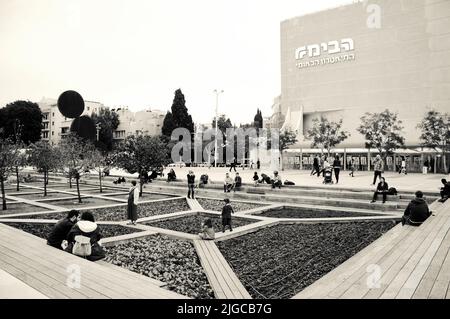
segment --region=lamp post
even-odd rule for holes
[[[96,130],[97,134],[96,137],[97,143],[99,140],[99,133],[101,129],[101,127],[100,123],[97,123],[96,126]]]
[[[215,125],[216,123],[215,132],[215,143],[214,162],[215,163],[214,167],[217,167],[218,151],[218,143],[217,139],[218,133],[218,113],[219,95],[225,92],[223,91],[225,90],[214,90],[214,92],[216,96],[216,108]]]

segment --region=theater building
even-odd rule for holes
[[[322,116],[335,121],[343,119],[344,128],[352,135],[339,147],[341,151],[363,153],[358,160],[369,164],[363,167],[370,170],[370,155],[366,154],[364,137],[356,130],[365,112],[381,112],[386,109],[398,113],[404,127],[403,133],[408,150],[414,151],[409,158],[410,164],[421,166],[424,159],[419,139],[420,133],[417,126],[427,112],[432,109],[442,112],[450,112],[450,0],[380,0],[361,2],[287,20],[281,23],[281,96],[274,104],[277,122],[283,123],[282,127],[289,127],[298,133],[299,144],[287,153],[287,166],[300,167],[309,163],[309,154],[306,162],[299,153],[307,152],[311,142],[304,137],[314,118]],[[411,152],[403,150],[398,154]]]

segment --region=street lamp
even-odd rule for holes
[[[215,149],[214,160],[215,164],[214,167],[217,167],[218,151],[218,143],[217,139],[218,133],[218,113],[219,95],[225,92],[223,91],[225,90],[220,90],[220,91],[216,89],[214,92],[216,96],[216,112],[215,121],[216,125],[215,130]]]
[[[96,130],[97,134],[96,137],[98,143],[99,140],[99,133],[101,129],[101,127],[100,123],[97,123],[96,126]]]

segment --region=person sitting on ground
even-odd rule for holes
[[[93,214],[89,212],[83,212],[80,220],[72,228],[67,236],[68,245],[66,251],[78,256],[83,257],[91,261],[96,261],[105,258],[105,253],[99,242],[102,237],[98,226],[95,222]]]
[[[222,232],[225,233],[226,226],[229,226],[231,232],[232,230],[233,232],[232,225],[232,215],[234,212],[234,211],[230,203],[230,201],[227,197],[225,200],[224,198],[225,205],[222,209],[222,214],[221,212],[222,220]]]
[[[232,178],[229,175],[229,173],[226,173],[226,176],[224,182],[224,192],[230,192],[233,187],[234,182]]]
[[[263,173],[262,175],[261,173],[261,180],[259,182],[260,184],[265,182],[266,183],[270,185],[271,184],[271,180],[269,176]]]
[[[239,173],[234,174],[236,175],[234,181],[234,185],[233,187],[234,191],[239,190],[242,186],[242,179],[239,174]]]
[[[148,181],[151,182],[153,181],[151,180],[154,180],[158,178],[158,172],[156,170],[152,170],[151,174],[148,178]]]
[[[258,172],[254,172],[253,180],[255,188],[257,185],[258,187],[259,181],[259,179]]]
[[[417,191],[415,195],[417,197],[411,201],[407,207],[402,218],[402,225],[419,226],[423,224],[431,215],[428,205],[423,198],[424,194],[420,191]]]
[[[277,186],[280,190],[282,185],[282,183],[283,185],[281,177],[278,172],[279,171],[275,171],[274,173],[274,177],[272,181],[272,187],[274,190]]]
[[[440,190],[441,200],[440,198],[439,202],[443,203],[447,201],[450,196],[450,182],[446,182],[448,181],[446,179],[442,179],[441,182],[443,185],[443,186]]]
[[[167,182],[171,182],[176,181],[176,174],[174,170],[175,169],[170,169],[169,173],[167,175]]]
[[[387,183],[386,182],[384,177],[381,177],[381,181],[380,181],[374,194],[373,199],[371,203],[375,203],[377,200],[379,194],[382,194],[383,198],[383,203],[385,203],[387,198],[388,190],[389,192],[389,187]]]
[[[61,220],[56,223],[48,236],[47,241],[47,245],[63,250],[62,244],[64,240],[66,240],[68,234],[77,221],[79,215],[79,211],[75,210],[71,210],[65,218]]]
[[[215,238],[215,231],[212,222],[213,221],[209,218],[207,218],[203,221],[202,226],[202,232],[198,234],[201,239],[206,240],[214,240]]]

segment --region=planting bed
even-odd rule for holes
[[[175,200],[152,203],[138,204],[138,217],[141,218],[172,213],[189,210],[189,206],[184,198]],[[121,221],[126,220],[127,214],[127,205],[118,203],[118,206],[108,207],[109,208],[89,209],[87,210],[93,213],[96,221]],[[52,213],[40,215],[23,216],[17,218],[36,219],[61,219],[68,215],[65,213]],[[83,213],[83,208],[79,210]]]
[[[139,201],[149,201],[153,200],[166,199],[176,197],[175,195],[168,195],[153,193],[149,194],[147,193],[143,193],[143,196],[139,197]],[[128,198],[128,193],[124,193],[126,194],[120,194],[108,195],[107,197],[115,198],[120,199],[127,200]]]
[[[197,214],[163,221],[145,223],[146,225],[187,233],[194,234],[198,234],[201,230],[201,225],[203,221],[206,217],[211,218],[215,231],[219,232],[222,228],[222,221],[220,215],[207,214],[201,213]],[[233,217],[232,222],[234,228],[244,226],[256,222],[256,221],[248,219],[236,217]]]
[[[1,210],[0,208],[0,215],[19,214],[23,213],[42,212],[48,211],[48,209],[24,203],[11,203],[7,204],[7,210]]]
[[[197,199],[200,204],[205,210],[216,211],[222,211],[222,209],[224,205],[224,201],[222,200],[211,199],[201,198],[197,198]],[[264,204],[260,204],[241,202],[235,202],[231,199],[231,204],[235,212],[248,210],[258,208],[265,206]]]
[[[135,240],[106,248],[106,261],[125,268],[135,272],[161,281],[167,283],[169,289],[181,294],[194,298],[203,299],[207,299],[214,298],[214,294],[209,284],[206,276],[201,266],[197,255],[192,243],[188,242],[171,239],[165,236],[158,235]]]
[[[44,239],[47,239],[48,234],[50,233],[52,229],[54,224],[48,224],[18,223],[5,223],[5,224],[22,230]],[[100,232],[103,238],[114,237],[133,233],[142,231],[140,230],[134,229],[117,225],[99,225]]]
[[[35,190],[33,194],[21,194],[17,197],[23,198],[29,200],[39,200],[51,198],[61,198],[70,196],[72,196],[67,194],[58,192],[47,192],[47,196],[44,196],[44,192],[42,191],[37,190],[37,194]]]
[[[327,218],[334,217],[338,218],[347,217],[357,217],[378,216],[374,214],[369,214],[354,212],[337,211],[325,210],[318,210],[305,208],[289,207],[283,207],[281,208],[272,209],[262,213],[255,213],[252,215],[259,216],[277,218],[299,218],[297,219],[306,218]]]
[[[70,209],[78,209],[84,207],[91,207],[96,206],[109,205],[117,203],[117,202],[104,199],[90,197],[90,198],[85,197],[84,199],[82,196],[82,203],[78,203],[78,199],[77,197],[73,197],[73,199],[59,200],[46,201],[45,203],[51,205],[62,207]],[[66,196],[70,196],[72,195],[68,195]]]
[[[274,299],[286,299],[292,297],[360,251],[394,226],[394,222],[354,222],[352,223],[280,225],[260,230],[250,234],[218,243],[219,248],[253,298]]]

